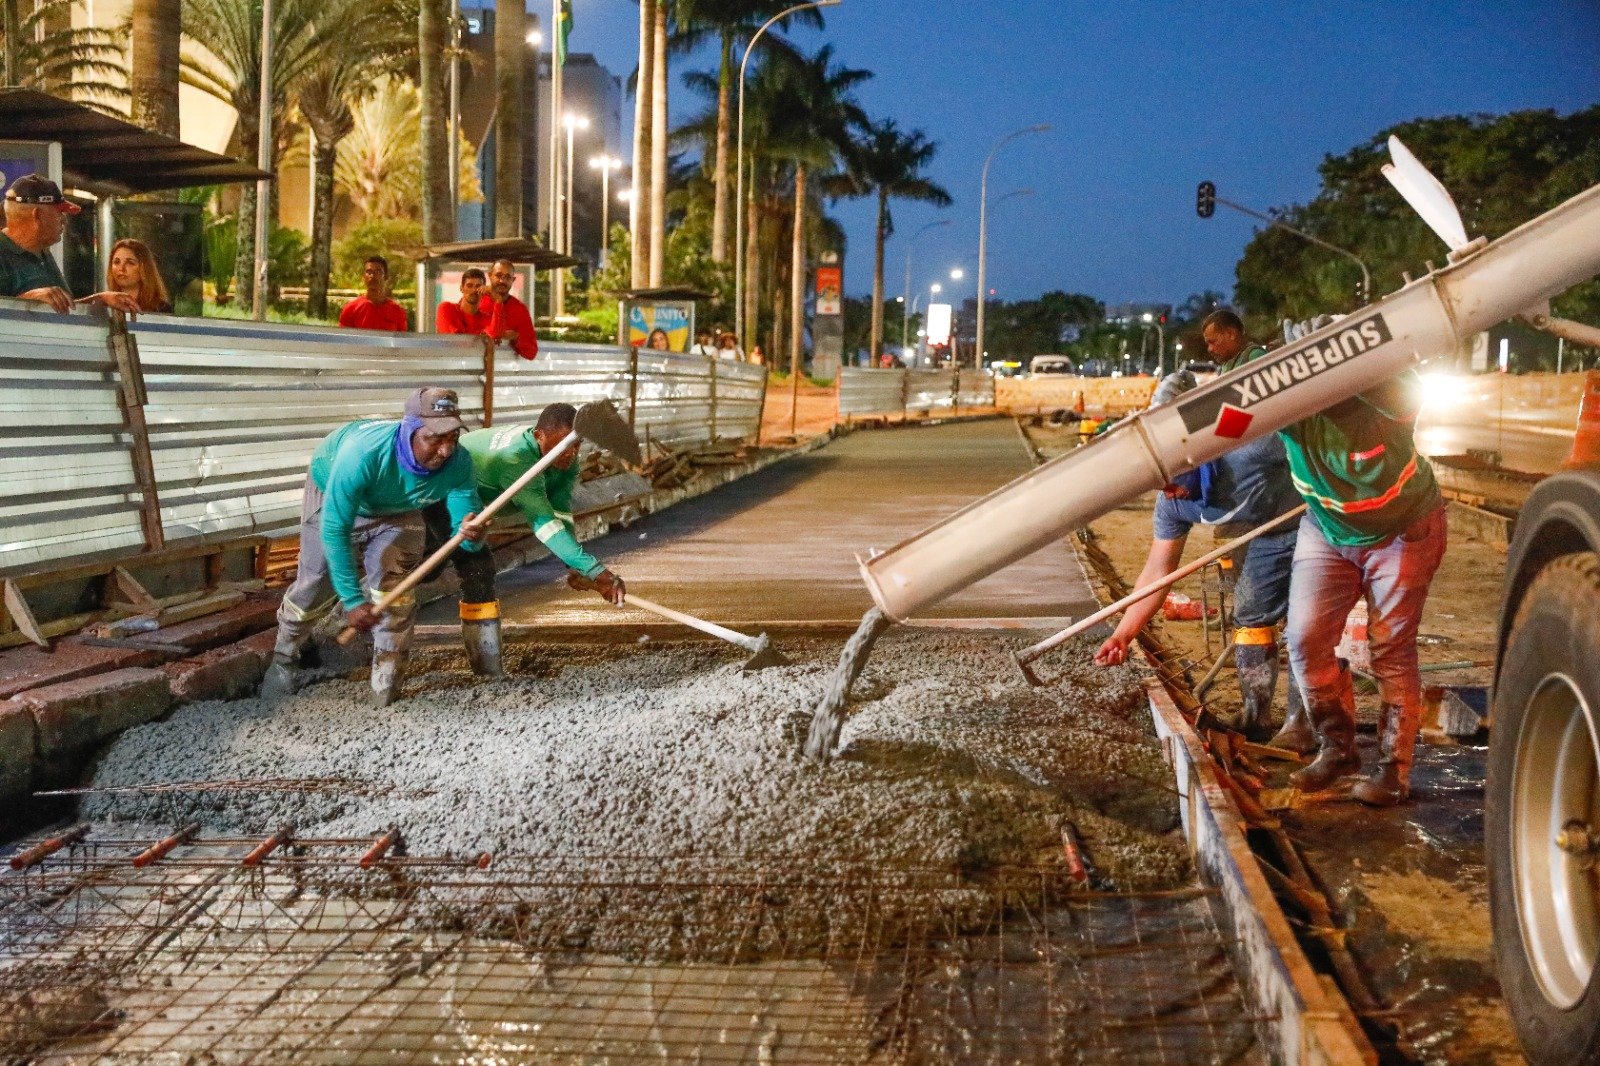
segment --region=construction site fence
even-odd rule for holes
[[[991,408],[995,405],[995,381],[989,373],[970,369],[880,369],[843,367],[836,382],[840,421],[892,417],[926,416],[961,409],[965,410]]]
[[[330,430],[355,419],[400,417],[407,394],[425,384],[456,390],[469,426],[529,425],[549,403],[612,400],[642,438],[674,446],[757,435],[767,382],[763,367],[686,354],[571,344],[543,345],[532,363],[476,337],[380,333],[332,328],[148,315],[133,321],[81,309],[63,316],[32,302],[0,301],[0,578],[39,573],[177,547],[285,534],[298,524],[301,492],[311,453]]]
[[[995,384],[996,404],[1001,410],[1015,414],[1034,414],[1073,409],[1081,405],[1084,410],[1099,414],[1119,414],[1148,407],[1158,379],[1152,377],[1095,378],[1064,375],[1042,375],[1024,378],[1001,378]]]

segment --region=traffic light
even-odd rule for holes
[[[1197,190],[1196,209],[1197,215],[1201,218],[1209,218],[1214,214],[1216,189],[1214,183],[1210,181],[1203,181],[1198,184]]]

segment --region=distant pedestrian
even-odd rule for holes
[[[753,345],[749,352],[749,361],[759,365],[764,365],[766,361],[763,349],[759,343]]]
[[[481,306],[487,279],[484,271],[474,267],[463,271],[460,286],[460,298],[456,301],[443,301],[438,307],[436,314],[436,332],[443,334],[488,334],[492,320],[489,310]]]
[[[487,332],[498,342],[505,342],[523,359],[534,360],[538,353],[538,344],[532,317],[526,305],[510,292],[516,278],[515,265],[509,260],[501,259],[493,264],[487,276],[490,300],[488,309],[491,319]]]
[[[718,340],[717,353],[719,358],[730,360],[739,361],[744,359],[744,354],[739,347],[736,336],[731,332],[723,332]]]
[[[108,290],[132,295],[139,305],[140,311],[151,313],[170,313],[173,307],[168,291],[153,254],[145,242],[132,238],[122,238],[113,245],[108,263],[106,282]]]
[[[43,302],[61,314],[69,313],[74,302],[63,274],[49,251],[64,235],[66,216],[79,213],[81,208],[65,198],[57,184],[40,175],[34,173],[17,179],[5,194],[5,227],[0,232],[0,296]],[[138,301],[130,294],[108,290],[78,299],[78,303],[94,304],[131,313],[140,312]]]
[[[405,309],[389,295],[389,263],[383,256],[371,256],[364,261],[362,274],[365,293],[344,306],[339,317],[339,325],[343,327],[395,332],[404,332],[409,328]]]
[[[689,350],[689,354],[701,355],[715,358],[718,354],[718,349],[711,330],[702,328],[696,331],[696,342]]]

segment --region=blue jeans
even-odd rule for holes
[[[1291,665],[1311,709],[1339,704],[1343,686],[1335,653],[1349,613],[1361,595],[1368,604],[1368,635],[1373,671],[1384,703],[1407,712],[1421,710],[1421,689],[1416,638],[1429,586],[1445,552],[1448,524],[1442,504],[1429,510],[1385,545],[1363,548],[1331,546],[1309,514],[1302,521],[1293,563],[1291,600],[1286,629]]]
[[[1272,627],[1284,619],[1289,609],[1292,567],[1295,558],[1298,529],[1292,522],[1285,528],[1260,536],[1245,546],[1244,558],[1239,567],[1234,589],[1233,621],[1238,628]],[[1236,535],[1219,528],[1218,536]]]

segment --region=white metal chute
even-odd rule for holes
[[[1445,242],[1452,252],[1465,247],[1469,242],[1459,211],[1447,189],[1415,156],[1397,136],[1391,135],[1388,141],[1392,162],[1380,168],[1383,174],[1433,231]]]

